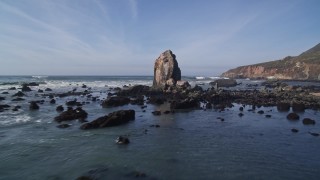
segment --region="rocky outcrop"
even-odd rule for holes
[[[135,111],[133,110],[120,110],[111,113],[105,116],[101,117],[97,118],[99,119],[93,120],[94,121],[82,125],[80,128],[84,130],[91,129],[107,127],[115,126],[127,123],[128,122],[135,119]]]
[[[251,65],[238,67],[230,70],[220,75],[224,77],[235,78],[248,78],[257,79],[261,78],[266,79],[266,78],[279,79],[283,79],[306,80],[320,80],[320,43],[314,47],[298,56],[295,57],[289,56],[283,59],[269,62]]]
[[[172,52],[171,50],[168,50],[164,52],[156,59],[154,69],[154,77],[153,86],[155,87],[159,87],[163,88],[167,85],[171,86],[176,84],[177,81],[181,80],[181,71],[179,67],[177,62],[176,57]]]
[[[59,116],[55,117],[54,120],[60,123],[61,122],[65,121],[69,121],[78,119],[82,121],[86,118],[87,118],[88,113],[85,111],[80,107],[79,107],[75,109],[74,109],[71,107],[69,107],[67,111],[62,112]]]

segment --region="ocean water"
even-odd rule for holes
[[[173,114],[154,116],[151,112],[157,110],[165,111],[169,109],[169,103],[158,106],[147,104],[146,113],[137,105],[129,105],[112,108],[102,108],[99,101],[93,102],[83,96],[71,96],[63,98],[56,98],[57,103],[53,105],[49,103],[49,97],[43,97],[36,91],[40,89],[51,88],[54,92],[83,91],[82,84],[87,85],[91,89],[93,96],[98,96],[102,101],[111,88],[137,84],[152,85],[153,77],[145,76],[44,76],[0,76],[0,96],[5,98],[0,104],[7,104],[11,106],[7,111],[0,112],[0,179],[40,179],[65,180],[74,179],[83,175],[89,175],[96,179],[136,179],[137,172],[145,173],[146,177],[141,179],[320,179],[320,137],[312,136],[309,132],[320,133],[320,111],[308,110],[300,114],[300,120],[295,122],[288,121],[286,117],[289,112],[278,112],[275,107],[263,107],[257,110],[265,110],[263,115],[254,112],[249,112],[250,106],[246,106],[243,117],[239,117],[239,104],[225,111],[205,110],[178,111]],[[79,130],[81,123],[77,121],[68,122],[71,126],[65,129],[59,129],[53,119],[59,114],[55,109],[57,105],[62,105],[66,108],[65,102],[76,98],[81,102],[85,102],[83,109],[88,112],[88,120],[90,121],[114,111],[122,109],[133,109],[137,112],[135,120],[125,125],[101,129],[87,130]],[[12,87],[19,88],[21,84],[26,82],[37,82],[41,85],[31,87],[32,91],[26,93],[25,101],[17,102],[10,101],[18,90],[7,90]],[[198,84],[205,87],[211,80],[207,78],[183,77],[193,85]],[[45,100],[38,111],[30,111],[28,100]],[[124,146],[115,144],[115,139],[122,134],[130,138],[130,144]],[[307,126],[302,124],[303,117],[308,117],[316,120],[316,124]],[[242,80],[248,84],[258,84],[262,81]],[[10,110],[17,105],[21,105],[19,111]],[[292,128],[300,129],[298,133],[291,133]],[[266,118],[265,114],[271,114],[271,118]],[[161,127],[149,127],[157,124]],[[224,118],[223,122],[218,118]]]

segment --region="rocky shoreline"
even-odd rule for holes
[[[176,85],[159,87],[140,85],[127,86],[115,88],[109,88],[108,92],[102,93],[98,96],[91,91],[91,87],[80,88],[77,92],[71,91],[55,93],[55,90],[48,92],[37,91],[38,87],[27,88],[24,84],[23,88],[29,91],[22,91],[22,89],[9,90],[1,94],[0,103],[0,113],[6,111],[20,111],[21,105],[2,104],[1,101],[13,100],[18,97],[23,97],[29,100],[29,111],[40,111],[43,105],[50,104],[53,111],[57,111],[58,115],[56,117],[52,117],[53,125],[61,129],[70,128],[72,125],[71,121],[79,121],[79,130],[84,131],[101,128],[107,128],[115,126],[120,126],[133,121],[137,119],[135,110],[140,109],[144,113],[149,113],[155,116],[160,116],[173,113],[181,113],[193,111],[208,111],[221,112],[226,111],[235,106],[240,106],[238,114],[239,118],[248,116],[247,111],[254,112],[262,115],[266,118],[271,118],[277,112],[267,111],[264,107],[277,107],[277,111],[287,113],[286,117],[288,121],[296,122],[300,121],[304,126],[313,126],[318,122],[312,117],[301,117],[300,113],[310,109],[320,111],[320,97],[313,94],[320,93],[319,86],[291,86],[282,81],[267,81],[261,84],[252,86],[256,89],[241,90],[237,89],[238,84],[234,84],[234,87],[223,87],[224,81],[219,79],[220,85],[217,87],[215,82],[210,83],[211,87],[205,90],[200,86],[190,86],[188,82],[179,80]],[[100,104],[100,108],[109,108],[120,107],[120,110],[115,111],[94,119],[88,119],[91,112],[85,109],[92,104]],[[114,143],[120,146],[130,146],[131,140],[123,134],[120,134]],[[146,107],[151,105],[158,106],[164,104],[168,104],[168,109],[163,110],[151,111]],[[297,133],[302,132],[300,128],[289,128],[290,133]],[[79,177],[79,179],[93,179],[93,175],[90,174]],[[148,176],[142,172],[132,175],[132,177],[143,177]],[[320,133],[314,132],[307,132],[312,136],[318,137]],[[152,128],[162,128],[157,123],[149,127]],[[229,120],[218,116],[219,121],[224,122]],[[132,109],[123,108],[121,106],[131,105]],[[14,103],[23,103],[27,100],[22,100]],[[227,84],[230,84],[230,80],[225,80]],[[85,97],[88,101],[80,101]],[[148,129],[144,129],[144,133],[147,133]],[[66,100],[62,105],[61,100]],[[68,100],[67,99],[73,98],[73,100]],[[30,96],[34,93],[34,97]]]
[[[251,106],[253,111],[263,106],[268,107],[276,106],[279,111],[289,111],[291,107],[294,112],[302,112],[306,109],[320,110],[320,97],[316,95],[320,92],[320,88],[316,86],[290,86],[280,81],[266,81],[261,86],[251,90],[232,90],[228,88],[211,87],[205,90],[199,86],[191,87],[187,82],[165,87],[166,88],[151,87],[142,85],[138,85],[121,88],[114,88],[113,91],[108,93],[107,98],[103,100],[98,97],[92,97],[89,87],[81,92],[74,92],[70,91],[63,93],[38,93],[34,96],[41,96],[44,98],[50,97],[50,104],[55,104],[55,97],[75,96],[75,100],[66,102],[67,111],[63,111],[63,105],[57,105],[56,110],[60,112],[60,115],[54,118],[56,122],[60,123],[64,121],[68,121],[78,119],[82,122],[87,122],[87,113],[80,107],[87,102],[78,102],[76,99],[77,96],[85,96],[93,102],[101,100],[101,107],[105,108],[121,106],[129,104],[140,106],[142,109],[148,104],[160,105],[166,102],[170,104],[170,109],[165,113],[178,111],[182,109],[186,109],[190,110],[195,109],[216,109],[222,111],[236,103],[245,106]],[[30,111],[38,110],[45,101],[30,101]],[[9,104],[0,104],[0,112],[12,109],[17,112],[20,107],[13,107]],[[24,101],[21,97],[27,96],[21,91],[19,91],[11,97],[12,101],[16,100],[16,97],[20,97],[22,102]],[[0,102],[10,97],[1,95]],[[22,88],[30,90],[25,84]],[[74,110],[72,106],[78,106]],[[158,112],[153,114],[161,115]],[[1,94],[6,95],[6,93]]]

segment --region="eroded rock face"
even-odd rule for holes
[[[176,57],[172,52],[171,50],[168,50],[164,52],[156,59],[154,69],[154,77],[153,86],[156,87],[165,87],[166,84],[172,86],[173,84],[174,86],[177,81],[181,80],[181,71],[179,67],[178,68],[178,63],[176,59]]]

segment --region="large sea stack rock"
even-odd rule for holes
[[[171,50],[168,50],[164,52],[156,59],[154,69],[154,77],[153,86],[155,87],[159,87],[163,88],[167,85],[174,85],[177,81],[181,80],[181,71],[179,67],[178,68],[178,63],[176,59],[176,56],[173,54]]]

